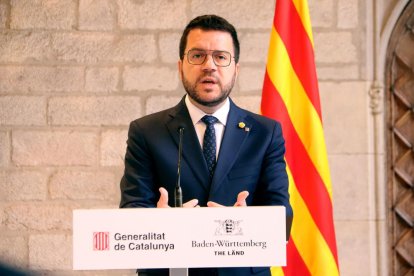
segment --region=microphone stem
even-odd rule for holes
[[[175,190],[175,207],[182,207],[182,198],[181,179],[181,166],[182,148],[183,132],[184,128],[180,126],[179,131],[179,140],[178,157],[178,161],[177,178]]]

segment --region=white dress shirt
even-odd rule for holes
[[[211,115],[217,118],[218,122],[214,125],[216,137],[216,160],[218,157],[222,140],[226,124],[230,108],[230,102],[228,98],[226,100],[223,106],[218,109],[217,111],[212,114],[207,114],[194,105],[189,99],[187,94],[185,98],[185,103],[189,112],[191,118],[197,134],[201,147],[203,146],[204,132],[205,134],[206,127],[205,123],[200,120],[206,115]]]

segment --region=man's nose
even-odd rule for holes
[[[211,54],[207,54],[205,62],[203,64],[203,70],[207,71],[214,70],[214,72],[217,68],[216,64],[214,62],[213,56]]]

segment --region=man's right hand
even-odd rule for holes
[[[166,189],[162,187],[159,189],[160,195],[160,197],[158,202],[157,203],[157,208],[170,208],[170,206],[168,204],[168,193]],[[199,207],[197,199],[193,199],[183,204],[184,209],[185,208],[188,208]]]

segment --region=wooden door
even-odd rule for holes
[[[407,5],[396,25],[391,37],[387,54],[386,82],[387,94],[386,106],[387,114],[387,138],[388,198],[389,251],[391,275],[414,275],[414,4],[411,0]]]

